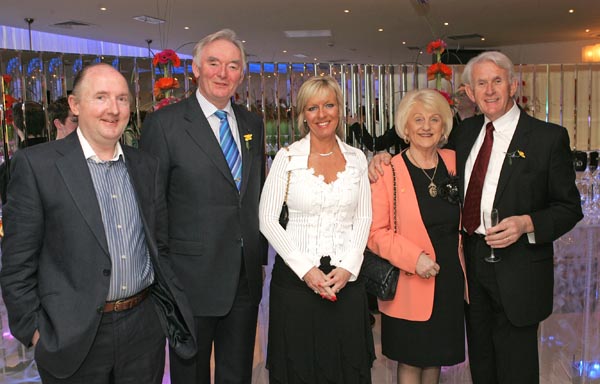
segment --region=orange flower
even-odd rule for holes
[[[428,80],[434,80],[439,73],[443,79],[444,78],[449,81],[451,80],[452,70],[451,68],[446,65],[442,63],[434,63],[428,67],[427,72],[428,76]]]
[[[161,64],[168,64],[169,62],[175,67],[179,67],[181,63],[179,58],[176,52],[170,49],[166,49],[156,54],[155,55],[153,61],[154,66],[156,66],[160,63]]]
[[[161,78],[156,81],[154,87],[154,93],[157,98],[164,90],[168,90],[176,88],[179,88],[179,84],[177,79],[175,78],[168,77],[166,78]]]
[[[443,53],[447,45],[443,40],[439,39],[434,41],[433,41],[428,44],[426,49],[428,54],[432,54],[434,53],[439,54]]]

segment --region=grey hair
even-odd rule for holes
[[[244,47],[242,42],[238,39],[236,34],[233,30],[229,29],[222,29],[205,37],[198,42],[194,47],[193,52],[193,61],[197,67],[201,67],[201,57],[203,48],[207,45],[215,41],[220,40],[225,40],[230,42],[236,46],[240,50],[242,61],[242,67],[245,72],[246,66],[246,57]]]
[[[491,62],[495,64],[499,67],[507,71],[509,76],[509,81],[512,82],[517,80],[516,75],[514,69],[514,65],[510,59],[504,54],[500,52],[496,51],[488,51],[484,52],[473,58],[467,63],[462,74],[462,82],[469,85],[469,86],[473,87],[472,70],[475,65],[484,62]]]

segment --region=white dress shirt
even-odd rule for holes
[[[260,227],[261,231],[281,257],[300,279],[314,266],[319,267],[321,256],[331,256],[331,265],[346,269],[352,274],[350,281],[356,280],[361,267],[372,216],[370,189],[367,172],[367,162],[363,153],[337,139],[338,145],[346,161],[345,170],[338,173],[336,180],[328,184],[324,182],[323,175],[316,176],[313,169],[308,167],[308,160],[310,152],[310,134],[289,146],[289,151],[283,148],[277,153],[264,186],[259,207]],[[287,202],[289,209],[289,222],[285,231],[280,225],[278,220],[284,198],[288,170],[291,174]]]
[[[204,114],[208,121],[218,142],[220,143],[220,120],[214,113],[219,109],[211,103],[196,89],[196,97]],[[240,135],[239,135],[237,123],[233,110],[231,106],[231,102],[229,102],[226,107],[221,110],[227,112],[228,123],[239,153],[241,153]]]
[[[494,127],[493,136],[494,139],[487,171],[482,190],[481,207],[481,212],[491,212],[493,206],[501,170],[511,141],[517,126],[520,115],[520,110],[514,102],[512,108],[505,114],[493,122]],[[475,142],[467,159],[465,166],[465,194],[468,187],[473,167],[476,159],[484,140],[486,129],[482,128],[480,133]],[[485,234],[485,230],[482,221],[475,232],[481,234]],[[485,127],[490,120],[485,116],[483,127]],[[502,212],[499,213],[500,218],[503,218]]]

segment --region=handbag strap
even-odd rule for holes
[[[287,205],[287,201],[289,189],[290,180],[291,174],[291,170],[288,170],[287,173],[287,179],[285,193],[284,197],[284,201],[283,203]],[[291,160],[291,158],[288,154],[288,164]],[[289,152],[289,148],[287,147],[284,148]]]
[[[396,176],[395,169],[392,163],[390,162],[393,178],[393,206],[394,226],[394,232],[397,233],[397,195]],[[289,178],[288,181],[289,183]]]

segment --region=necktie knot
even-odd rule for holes
[[[214,112],[214,116],[215,115],[221,120],[223,120],[227,118],[227,112],[226,112],[222,110],[218,110]]]
[[[489,134],[493,132],[494,131],[494,127],[492,122],[491,121],[486,124],[486,134]]]

